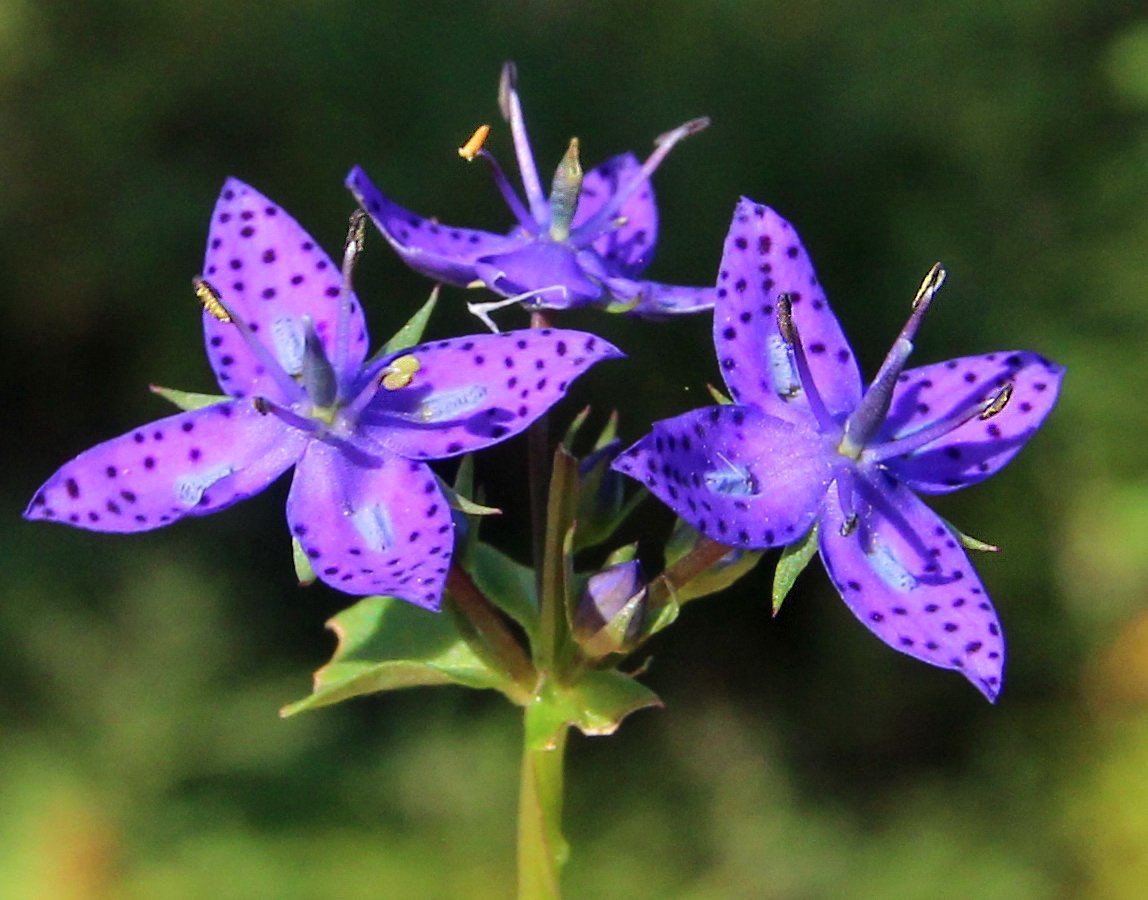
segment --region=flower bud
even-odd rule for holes
[[[622,651],[638,637],[644,624],[646,608],[646,586],[638,561],[632,560],[611,566],[593,575],[588,579],[575,613],[572,628],[574,638],[588,655],[598,657]]]

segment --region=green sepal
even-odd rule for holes
[[[294,567],[299,584],[304,587],[309,586],[314,583],[317,577],[310,560],[298,539],[293,536],[292,541],[293,561]]]
[[[462,493],[458,492],[454,487],[438,479],[439,486],[450,507],[469,516],[479,516],[502,515],[502,509],[489,507],[469,498]]]
[[[427,323],[437,303],[440,287],[436,284],[428,299],[402,327],[393,335],[371,359],[367,366],[385,357],[409,348],[421,342]]]
[[[433,613],[393,597],[370,596],[338,614],[327,623],[337,636],[338,644],[330,661],[315,672],[312,695],[281,708],[280,715],[284,717],[340,702],[360,695],[424,685],[456,684],[474,688],[504,689],[508,682],[506,675],[483,661],[460,636],[455,622],[450,615]]]
[[[720,405],[732,405],[733,400],[713,385],[706,383],[707,390],[716,403]]]
[[[183,411],[191,411],[204,408],[235,399],[226,395],[215,395],[183,391],[152,384],[148,389],[153,393],[169,401]]]
[[[574,453],[574,443],[581,429],[587,420],[592,410],[591,406],[586,406],[576,415],[568,427],[561,442],[568,452]]]
[[[491,602],[522,627],[533,645],[537,638],[539,622],[538,604],[535,594],[535,577],[532,569],[517,562],[490,545],[477,541],[471,549],[465,567],[476,585]]]
[[[730,586],[750,571],[765,553],[761,550],[747,550],[733,548],[718,562],[685,584],[675,587],[674,596],[679,605],[691,600],[721,591]],[[667,568],[691,551],[702,536],[683,520],[678,519],[665,549],[665,564]]]
[[[950,522],[942,518],[942,522],[965,549],[982,552],[990,552],[995,553],[1000,551],[1000,547],[980,540],[964,533]]]
[[[634,645],[635,640],[642,632],[647,606],[646,602],[647,590],[643,588],[630,598],[620,610],[598,631],[585,635],[574,630],[574,636],[585,655],[592,659],[600,659],[616,653],[624,653]]]
[[[635,542],[630,544],[624,545],[616,549],[609,554],[601,568],[603,570],[613,566],[629,562],[636,558],[639,543]]]
[[[529,747],[537,749],[552,748],[567,724],[587,735],[607,735],[615,732],[625,717],[638,709],[663,706],[662,701],[655,693],[628,675],[616,670],[596,670],[585,673],[574,685],[562,685],[552,680],[545,682],[527,709],[525,718],[526,742]]]
[[[626,501],[622,475],[610,469],[618,450],[617,436],[618,414],[614,411],[598,436],[590,453],[581,461],[578,491],[578,503],[575,516],[578,526],[574,549],[578,551],[607,542],[644,498],[644,494],[639,492]],[[571,446],[572,434],[568,432],[567,449]]]
[[[818,540],[819,524],[815,523],[804,536],[784,547],[775,570],[772,591],[772,613],[776,616],[798,577],[818,551]]]
[[[624,301],[614,300],[609,301],[604,307],[598,307],[611,314],[625,314],[634,310],[639,304],[641,300],[641,293],[639,292],[633,299]]]

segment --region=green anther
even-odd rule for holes
[[[577,138],[572,138],[567,151],[558,166],[554,176],[549,202],[551,215],[549,234],[554,241],[565,241],[570,235],[572,223],[575,216],[583,180],[583,173],[579,157],[579,143]]]

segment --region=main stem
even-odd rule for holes
[[[518,817],[518,900],[557,900],[561,897],[560,872],[568,856],[568,847],[561,833],[561,818],[563,799],[564,758],[568,729],[563,728],[552,747],[537,747],[532,742],[528,720],[524,737]]]
[[[557,900],[561,897],[560,874],[568,856],[568,848],[561,831],[564,782],[564,759],[568,728],[564,726],[550,745],[540,746],[530,720],[540,707],[529,702],[524,709],[524,729],[518,813],[518,900]],[[542,416],[528,430],[528,476],[531,511],[532,545],[540,620],[546,622],[556,615],[565,615],[565,611],[546,607],[561,601],[554,591],[544,589],[543,573],[547,568],[547,533],[551,462],[547,416]],[[539,685],[554,672],[544,670],[553,667],[557,653],[552,632],[540,636],[542,646],[533,646],[535,662],[541,666]],[[531,316],[531,328],[539,329],[551,326],[545,310],[534,310]]]

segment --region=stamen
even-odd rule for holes
[[[782,338],[793,353],[793,358],[801,388],[804,392],[811,411],[823,430],[831,430],[836,424],[821,398],[811,371],[797,327],[792,316],[792,301],[789,294],[781,294],[777,301],[777,318],[779,330]]]
[[[546,223],[548,210],[533,156],[516,88],[517,74],[515,65],[511,62],[507,62],[502,69],[499,88],[499,105],[503,118],[510,124],[517,159],[525,193],[533,219],[539,223]]]
[[[484,124],[479,126],[473,134],[464,145],[458,148],[458,155],[467,161],[472,161],[475,157],[482,149],[491,130],[489,125]]]
[[[946,272],[940,263],[935,263],[923,280],[911,305],[911,313],[870,386],[846,422],[839,452],[856,458],[879,429],[888,414],[897,379],[913,349],[912,341],[929,307],[946,278]]]
[[[287,402],[292,403],[302,400],[303,394],[302,389],[284,369],[280,363],[255,336],[250,327],[238,314],[224,304],[219,293],[213,285],[200,275],[193,279],[193,286],[197,297],[205,310],[220,322],[235,325],[245,343],[275,381]]]
[[[352,311],[352,281],[354,268],[364,248],[367,216],[363,209],[356,209],[351,215],[344,247],[341,270],[342,280],[340,288],[339,304],[331,363],[336,376],[336,389],[333,401],[347,398],[339,396],[345,388],[354,378],[349,366]]]
[[[691,120],[660,136],[655,140],[656,148],[642,165],[638,173],[618,190],[594,215],[575,230],[574,237],[576,242],[589,241],[606,230],[608,222],[617,216],[621,208],[652,174],[676,144],[686,137],[704,130],[710,123],[708,116]]]
[[[335,371],[327,357],[321,341],[309,316],[303,316],[304,336],[304,350],[302,362],[302,382],[309,397],[314,405],[320,407],[331,407],[336,399],[338,384]]]
[[[552,291],[558,291],[562,299],[566,298],[567,289],[562,283],[535,289],[502,300],[483,303],[467,303],[468,310],[477,317],[494,333],[500,333],[500,330],[494,321],[490,318],[489,313],[517,304]],[[480,281],[467,286],[469,287],[486,287],[485,283]]]
[[[836,484],[839,504],[842,511],[843,520],[840,532],[842,537],[848,537],[858,525],[859,519],[854,502],[855,483],[851,467],[841,466],[836,473]]]
[[[1010,400],[1014,390],[1014,384],[1008,383],[978,417],[982,420],[987,420],[995,416],[1004,410]]]
[[[900,436],[889,441],[871,445],[864,449],[863,458],[868,461],[880,461],[891,457],[909,454],[941,438],[975,418],[986,420],[1000,413],[1007,405],[1013,393],[1013,384],[1009,383],[987,400],[981,400],[970,403],[908,435]]]
[[[259,396],[252,398],[252,404],[260,415],[274,415],[288,425],[301,431],[313,434],[317,432],[322,428],[324,423],[315,418],[300,415],[291,410],[264,397]]]
[[[583,179],[583,172],[579,157],[579,142],[576,137],[571,139],[568,149],[557,168],[553,179],[550,200],[550,220],[549,233],[552,240],[560,242],[569,239],[571,225],[575,217]]]

